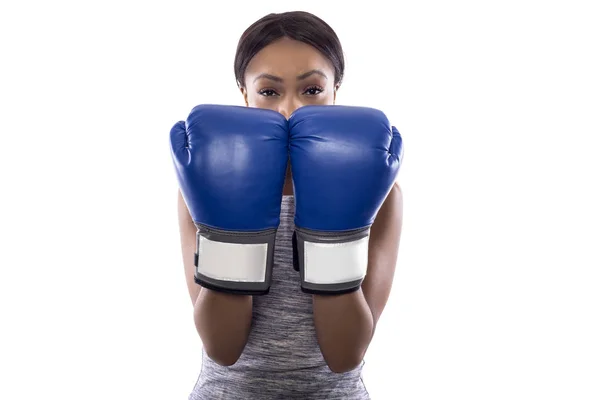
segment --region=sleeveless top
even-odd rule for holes
[[[299,273],[293,269],[292,235],[294,228],[294,196],[283,196],[280,223],[276,236],[272,283],[269,294],[253,298],[252,327],[243,353],[234,365],[226,367],[215,363],[202,350],[202,365],[200,374],[188,400],[226,400],[321,399],[370,400],[369,396],[362,379],[363,362],[354,370],[344,373],[333,373],[328,367],[319,348],[313,321],[312,295],[301,292]]]

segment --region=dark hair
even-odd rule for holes
[[[334,30],[324,21],[311,13],[300,11],[279,13],[272,13],[263,17],[248,27],[239,40],[234,62],[234,69],[235,77],[239,87],[245,86],[244,75],[250,60],[262,49],[273,42],[284,37],[303,42],[314,47],[330,60],[334,68],[335,75],[334,80],[334,86],[339,86],[343,78],[345,63],[341,44]]]

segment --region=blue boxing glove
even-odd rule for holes
[[[402,159],[402,139],[397,129],[391,125],[384,113],[376,109],[359,107],[310,105],[302,107],[295,111],[289,119],[290,139],[290,156],[296,206],[294,241],[295,267],[300,273],[302,292],[316,294],[342,294],[357,290],[366,276],[370,229],[379,210],[391,189],[397,176]]]
[[[268,293],[271,284],[275,236],[280,220],[281,200],[288,158],[288,122],[282,115],[272,110],[222,105],[199,105],[192,110],[186,121],[180,121],[173,126],[170,136],[172,156],[181,192],[197,230],[195,261],[196,265],[195,282],[207,288],[235,294],[260,295]]]

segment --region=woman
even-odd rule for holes
[[[282,199],[281,222],[277,232],[271,292],[264,296],[233,295],[214,291],[194,283],[194,259],[196,228],[181,194],[178,203],[181,237],[187,283],[194,309],[195,323],[204,347],[201,372],[189,399],[370,399],[361,378],[363,359],[390,293],[398,252],[402,218],[402,195],[399,187],[395,184],[379,211],[371,230],[367,275],[358,291],[335,296],[310,295],[299,290],[299,275],[292,267],[292,245],[294,202],[291,174],[288,168]],[[275,110],[288,118],[297,108],[310,104],[333,105],[344,74],[344,57],[337,35],[324,21],[306,11],[267,15],[250,26],[240,38],[234,65],[235,76],[246,106]]]

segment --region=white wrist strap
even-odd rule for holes
[[[268,243],[248,244],[228,243],[210,240],[198,234],[197,239],[198,260],[197,265],[197,271],[204,276],[214,279],[223,281],[246,282],[264,282],[266,275],[268,248]]]
[[[367,272],[368,256],[369,236],[351,242],[337,243],[320,243],[304,241],[304,280],[309,283],[320,284],[332,284],[356,281],[365,277]]]

